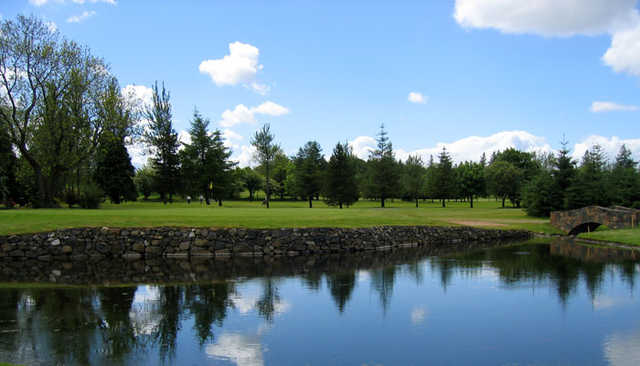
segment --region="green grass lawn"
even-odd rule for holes
[[[589,233],[585,233],[579,234],[579,238],[594,240],[627,244],[636,245],[640,245],[640,228],[636,228],[632,229],[612,230],[608,229],[604,230],[599,230]]]
[[[164,205],[158,202],[130,202],[118,205],[107,203],[97,210],[71,209],[22,209],[0,210],[0,235],[39,232],[71,227],[143,227],[166,226],[201,227],[239,227],[262,228],[301,227],[363,227],[385,225],[468,225],[480,227],[502,229],[524,229],[537,232],[554,233],[559,232],[550,226],[548,219],[528,217],[522,209],[502,208],[493,200],[480,200],[472,210],[467,203],[449,202],[447,208],[441,208],[439,203],[421,202],[421,207],[416,209],[413,202],[387,201],[387,208],[380,209],[377,201],[360,201],[350,208],[340,209],[326,206],[323,202],[314,201],[314,209],[307,208],[307,202],[273,201],[270,209],[263,208],[260,201],[225,201],[223,207],[200,205],[197,200],[189,205],[181,200],[175,203]]]

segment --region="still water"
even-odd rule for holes
[[[19,277],[16,271],[0,270],[0,331],[0,361],[25,364],[155,365],[159,364],[202,365],[640,365],[640,264],[638,252],[587,247],[563,243],[525,243],[436,253],[421,249],[331,257],[283,259],[272,262],[259,259],[190,262],[130,263],[126,265],[103,263],[78,269],[76,264],[66,264],[39,284],[5,284]],[[58,286],[65,280],[74,286]],[[131,285],[132,278],[141,284]]]

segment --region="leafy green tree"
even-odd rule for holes
[[[337,143],[327,166],[324,190],[327,204],[334,206],[337,205],[342,209],[344,205],[350,206],[359,199],[359,193],[358,189],[356,159],[347,143],[343,144]]]
[[[480,196],[486,191],[485,186],[484,167],[479,163],[467,161],[466,162],[459,164],[456,170],[458,185],[460,189],[460,195],[465,198],[468,198],[470,203],[470,208],[473,208],[474,197]]]
[[[295,177],[296,187],[296,192],[301,196],[306,198],[309,204],[309,208],[312,208],[312,199],[319,194],[322,188],[324,171],[327,164],[322,155],[322,149],[316,141],[310,141],[300,148],[293,160],[294,168],[293,173]]]
[[[403,172],[402,181],[404,188],[404,190],[408,198],[415,200],[415,205],[417,209],[419,206],[419,198],[424,196],[426,185],[426,171],[421,157],[409,155],[403,167]]]
[[[35,207],[56,207],[55,197],[64,189],[63,178],[67,173],[87,164],[92,158],[104,127],[102,119],[98,118],[96,103],[105,87],[112,78],[104,62],[91,54],[88,49],[61,37],[58,32],[52,32],[43,21],[35,17],[18,16],[15,20],[4,20],[0,22],[0,91],[1,95],[0,122],[6,126],[12,145],[18,150],[20,155],[31,167],[38,189],[37,197],[33,197]]]
[[[113,80],[108,87],[99,106],[99,117],[104,119],[104,125],[109,127],[103,132],[99,141],[99,145],[96,156],[96,168],[94,172],[94,180],[107,195],[113,203],[119,204],[122,199],[134,200],[138,197],[133,179],[135,171],[125,145],[125,139],[131,134],[131,130],[134,124],[133,115],[121,95],[117,82]]]
[[[264,181],[261,175],[249,167],[243,168],[243,176],[244,186],[249,192],[249,200],[253,201],[255,196],[255,192],[259,190],[263,187]]]
[[[146,165],[139,169],[135,173],[134,182],[136,186],[138,192],[143,195],[144,200],[148,200],[153,191],[154,177],[155,173],[152,166]]]
[[[398,167],[392,145],[382,124],[380,127],[380,131],[377,136],[377,148],[371,152],[369,157],[371,192],[375,197],[381,199],[381,207],[384,208],[386,199],[391,198],[398,194],[400,187],[400,171]]]
[[[540,172],[541,168],[539,161],[536,160],[536,155],[533,153],[524,152],[513,148],[509,148],[503,151],[497,152],[492,158],[492,163],[499,161],[508,162],[520,172],[516,175],[520,180],[517,185],[518,189],[510,193],[509,200],[518,207],[520,207],[522,199],[522,188],[524,187]]]
[[[544,170],[530,181],[524,189],[524,193],[523,198],[525,209],[528,215],[533,216],[548,217],[551,211],[557,210],[562,203],[562,191],[558,189],[558,185],[551,172]]]
[[[274,159],[273,176],[273,181],[275,182],[274,189],[274,193],[278,195],[283,201],[288,189],[287,182],[288,178],[289,179],[294,168],[293,164],[289,158],[283,153],[278,153]]]
[[[508,197],[515,206],[515,201],[520,199],[520,195],[521,185],[523,181],[522,176],[522,171],[509,162],[498,160],[496,160],[487,167],[486,172],[487,187],[489,192],[502,200],[502,207],[505,208],[505,201]]]
[[[274,142],[275,137],[271,132],[269,124],[265,124],[260,130],[255,133],[250,142],[254,146],[256,150],[254,158],[264,167],[265,173],[265,195],[266,193],[265,201],[266,207],[269,208],[270,194],[270,179],[271,169],[275,158],[281,150],[279,145]]]
[[[153,155],[151,160],[156,174],[156,186],[162,200],[165,204],[167,201],[167,195],[170,202],[172,202],[172,197],[176,190],[179,180],[179,164],[178,149],[179,145],[178,136],[172,125],[172,116],[170,100],[170,94],[165,88],[163,83],[160,91],[157,81],[153,87],[153,102],[152,106],[147,108],[146,113],[146,117],[149,122],[148,130],[144,134],[144,138],[146,143],[151,146]]]
[[[438,155],[439,161],[434,170],[433,179],[434,198],[441,200],[442,208],[446,207],[446,200],[452,197],[455,192],[456,179],[451,158],[445,147],[444,146],[442,152]]]

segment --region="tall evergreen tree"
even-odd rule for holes
[[[631,151],[624,145],[622,145],[614,163],[613,168],[609,175],[607,184],[611,197],[611,203],[624,206],[630,207],[640,200],[640,177],[636,168],[638,163],[632,159]]]
[[[225,144],[220,130],[216,129],[212,135],[212,145],[210,153],[213,165],[212,168],[212,181],[209,183],[213,190],[213,198],[217,201],[219,206],[222,206],[222,201],[223,199],[231,196],[235,185],[233,170],[237,163],[230,160],[232,152]]]
[[[260,130],[255,133],[250,142],[256,149],[254,158],[264,167],[265,173],[265,192],[266,196],[265,199],[266,207],[270,208],[270,176],[273,163],[276,156],[281,150],[279,145],[275,143],[275,137],[271,132],[269,124],[265,124]]]
[[[156,174],[156,186],[163,202],[167,203],[167,197],[172,202],[172,196],[176,192],[179,179],[179,164],[178,149],[179,145],[178,136],[172,125],[172,116],[169,92],[165,89],[164,82],[160,91],[157,81],[153,87],[153,93],[152,106],[147,108],[146,113],[146,117],[149,121],[148,129],[144,135],[145,141],[152,147],[153,157],[151,160]]]
[[[435,198],[440,199],[443,207],[446,207],[446,199],[450,199],[455,192],[455,175],[451,158],[445,147],[444,147],[438,157],[439,161],[435,169],[433,186],[434,190]]]
[[[400,173],[393,149],[392,145],[382,124],[380,127],[380,131],[377,136],[377,148],[371,152],[369,158],[371,183],[372,193],[381,200],[381,207],[384,208],[386,199],[391,198],[398,194],[400,187]]]
[[[426,171],[421,157],[410,155],[407,159],[403,167],[403,175],[402,180],[405,192],[407,197],[415,201],[416,208],[419,208],[419,198],[424,196],[426,185]]]
[[[337,205],[342,209],[344,204],[349,206],[358,200],[359,196],[356,166],[356,159],[347,143],[344,144],[338,143],[335,147],[328,163],[325,180],[325,195],[327,204],[334,206]]]
[[[568,189],[568,202],[569,208],[579,208],[591,205],[595,205],[608,206],[610,202],[610,195],[607,189],[606,182],[606,156],[600,145],[594,145],[590,150],[586,150],[583,156],[581,167],[578,170],[574,184]]]
[[[322,155],[322,149],[317,141],[309,141],[302,147],[299,150],[293,161],[296,190],[300,196],[304,197],[308,200],[309,208],[312,208],[312,203],[313,197],[319,195],[322,188],[323,176],[326,165],[326,162]]]

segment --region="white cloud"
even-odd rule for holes
[[[257,47],[239,42],[229,43],[229,54],[220,59],[213,59],[202,61],[199,66],[199,71],[210,76],[213,82],[218,86],[232,85],[237,85],[241,84],[258,92],[264,94],[270,90],[268,86],[261,84],[256,81],[256,76],[259,70],[263,70],[263,65],[259,64],[259,50]]]
[[[238,166],[242,168],[247,167],[253,167],[255,164],[253,158],[256,150],[254,146],[250,145],[241,145],[240,148],[240,152],[233,156],[232,155],[232,160],[238,162]]]
[[[51,33],[55,33],[56,32],[58,28],[56,23],[52,21],[46,21],[45,24]]]
[[[420,155],[425,163],[427,163],[431,154],[437,162],[437,156],[441,151],[444,146],[455,161],[458,162],[469,160],[478,161],[483,153],[487,153],[487,159],[493,151],[500,151],[510,147],[516,148],[523,151],[534,152],[549,152],[553,150],[547,142],[545,138],[536,136],[524,131],[504,131],[492,135],[483,137],[475,136],[466,137],[450,143],[439,142],[433,147],[424,148],[411,151],[407,151],[400,148],[395,150],[397,159],[405,160],[410,155]],[[376,141],[373,137],[365,136],[360,136],[349,143],[358,157],[366,159],[371,151],[375,149]]]
[[[233,110],[225,110],[222,114],[222,119],[220,122],[221,127],[230,127],[238,124],[245,123],[251,124],[256,123],[256,115],[282,116],[289,113],[289,109],[275,103],[268,101],[256,107],[249,108],[242,104],[237,105]]]
[[[421,104],[425,104],[429,98],[418,92],[410,92],[408,96],[408,101],[412,103]]]
[[[605,337],[603,343],[603,353],[609,365],[616,366],[634,366],[640,364],[640,347],[637,346],[640,344],[640,330],[634,329],[636,330],[624,332],[615,332]]]
[[[375,138],[368,136],[358,136],[353,140],[349,142],[349,146],[353,149],[353,154],[361,159],[367,159],[371,151],[375,150],[376,146],[376,142]]]
[[[234,334],[224,333],[217,338],[217,342],[214,344],[207,345],[205,352],[211,357],[218,358],[225,360],[230,361],[238,366],[262,366],[264,363],[261,343],[258,337],[240,334]]]
[[[578,161],[581,160],[586,150],[591,148],[595,145],[600,145],[603,150],[606,154],[608,159],[615,159],[623,143],[631,152],[635,161],[640,161],[640,138],[636,139],[621,139],[617,136],[607,137],[592,135],[580,142],[575,144],[572,153],[572,157]]]
[[[94,11],[84,11],[82,14],[74,16],[67,18],[67,22],[70,23],[78,23],[82,22],[95,15],[97,13]]]
[[[136,168],[140,168],[146,164],[148,159],[146,152],[147,150],[146,145],[140,142],[137,142],[127,146],[127,150],[131,159],[132,165]]]
[[[128,84],[123,88],[121,90],[122,95],[133,105],[140,108],[141,107],[151,106],[153,98],[153,89],[148,87],[141,85]]]
[[[462,26],[468,28],[493,28],[505,33],[513,33],[518,34],[525,33],[552,36],[592,35],[606,33],[625,27],[634,22],[637,15],[635,8],[637,0],[506,0],[456,0],[454,14],[455,20]]]
[[[243,136],[229,129],[224,129],[222,132],[222,136],[224,140],[224,145],[229,148],[234,150],[240,148],[240,146],[234,142],[242,141],[243,140]]]
[[[639,109],[639,107],[634,105],[625,105],[612,102],[600,101],[594,101],[591,106],[590,110],[595,113],[613,111],[635,111]]]
[[[640,24],[637,24],[635,27],[620,31],[613,34],[611,46],[602,57],[603,62],[610,67],[616,72],[623,72],[640,77]]]

